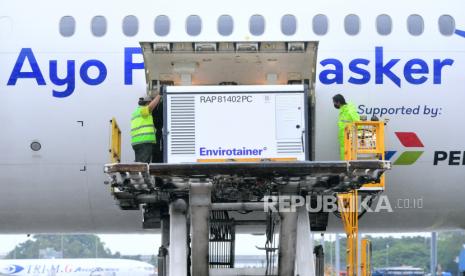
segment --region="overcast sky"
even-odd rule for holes
[[[117,251],[124,255],[150,255],[158,253],[158,248],[160,245],[160,234],[103,234],[98,235],[108,248],[114,253]],[[241,255],[253,255],[264,254],[264,252],[256,249],[255,246],[264,247],[265,236],[246,235],[242,234],[236,236],[236,254]],[[15,245],[23,242],[31,238],[24,235],[0,235],[0,255],[4,255],[13,249]],[[397,237],[406,236],[415,236],[419,235],[424,236],[430,236],[430,233],[398,233],[396,234],[376,234],[371,236],[393,236]],[[334,234],[326,234],[325,239],[330,240],[334,240]],[[320,238],[320,234],[315,234],[315,243],[319,243]]]

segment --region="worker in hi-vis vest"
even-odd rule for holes
[[[355,121],[359,121],[360,117],[358,113],[354,104],[350,103],[346,103],[345,99],[342,95],[338,94],[333,97],[333,102],[335,109],[339,109],[338,122],[338,138],[340,146],[340,160],[344,160],[345,153],[344,150],[344,131],[347,124]]]
[[[150,97],[143,98],[139,98],[138,106],[132,114],[131,123],[131,143],[135,153],[135,162],[151,163],[152,155],[152,149],[156,142],[156,132],[153,121],[152,112],[157,105],[159,104],[160,100],[160,95],[156,95],[152,100]]]

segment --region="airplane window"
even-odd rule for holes
[[[440,33],[443,35],[448,36],[452,35],[455,31],[455,21],[453,17],[449,15],[444,15],[440,16],[438,21],[439,29]]]
[[[322,14],[317,14],[319,15],[314,16],[312,22],[313,32],[318,35],[325,35],[328,31],[328,20],[327,16]]]
[[[297,21],[294,15],[284,15],[281,20],[281,30],[283,34],[290,36],[295,34],[297,26]]]
[[[265,29],[265,21],[263,16],[259,15],[252,15],[249,21],[249,30],[251,34],[255,36],[259,36],[263,34]]]
[[[192,15],[188,17],[186,21],[186,31],[189,35],[194,36],[200,35],[202,23],[200,17],[196,15]]]
[[[407,20],[407,25],[408,31],[411,35],[418,36],[422,34],[424,30],[424,23],[423,18],[419,15],[410,15]]]
[[[344,20],[344,24],[345,32],[350,35],[356,35],[359,33],[360,29],[360,19],[357,15],[351,14],[349,15],[347,15]]]
[[[136,35],[138,32],[138,28],[139,26],[137,17],[132,15],[128,15],[130,16],[126,16],[123,20],[123,26],[122,24],[123,29],[123,33],[127,36],[131,37]]]
[[[383,35],[389,35],[392,31],[392,20],[390,16],[385,14],[380,14],[376,19],[376,26],[378,34]]]
[[[155,18],[154,26],[155,34],[159,36],[167,36],[170,30],[170,20],[168,16],[164,15],[160,15]]]
[[[221,15],[218,20],[218,33],[222,35],[223,36],[228,36],[232,34],[233,30],[234,23],[232,17],[228,15]]]
[[[61,35],[65,37],[69,37],[73,35],[75,33],[76,25],[75,19],[71,16],[65,16],[61,18],[59,24],[59,30]]]
[[[94,36],[100,37],[105,35],[107,30],[107,25],[106,18],[102,16],[96,16],[92,18],[91,25],[91,30]]]

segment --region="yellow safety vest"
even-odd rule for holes
[[[357,112],[355,105],[351,103],[348,103],[340,107],[339,111],[338,122],[338,138],[340,145],[340,159],[344,161],[344,154],[345,150],[344,141],[344,131],[347,124],[352,122],[359,121],[360,117],[358,113]]]
[[[142,116],[142,107],[138,106],[132,114],[131,125],[131,144],[134,145],[145,143],[156,143],[155,128],[153,124],[153,118],[150,113],[146,116]]]

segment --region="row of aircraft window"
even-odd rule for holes
[[[414,14],[407,17],[407,29],[410,34],[414,36],[420,36],[424,31],[424,21],[422,16]],[[327,16],[319,13],[312,18],[312,28],[314,33],[321,36],[327,34],[329,29],[329,20]],[[438,28],[440,33],[445,36],[449,36],[453,34],[455,30],[455,21],[453,17],[449,15],[441,15],[438,19]],[[391,16],[382,14],[376,17],[376,29],[379,35],[388,35],[392,32],[393,26],[393,22]],[[349,14],[344,19],[344,30],[349,35],[356,35],[360,32],[361,26],[361,21],[359,16],[354,14]],[[127,15],[122,22],[122,30],[125,35],[131,37],[136,35],[139,30],[139,22],[137,17],[133,15]],[[233,18],[229,15],[222,15],[218,18],[217,25],[217,30],[220,35],[227,36],[233,34],[234,24]],[[202,29],[202,20],[200,16],[196,15],[191,15],[187,17],[185,26],[187,35],[196,36],[200,34]],[[261,15],[252,15],[249,20],[249,32],[256,37],[265,33],[265,18]],[[290,36],[295,34],[297,30],[297,20],[295,16],[287,14],[281,17],[281,32],[285,35]],[[59,23],[59,30],[62,36],[69,37],[74,35],[76,28],[76,20],[71,16],[63,16]],[[154,25],[154,31],[157,36],[165,36],[169,34],[170,30],[170,18],[165,15],[160,15],[155,18]],[[94,36],[101,37],[105,35],[107,31],[107,19],[103,16],[94,16],[91,21],[91,30]]]

